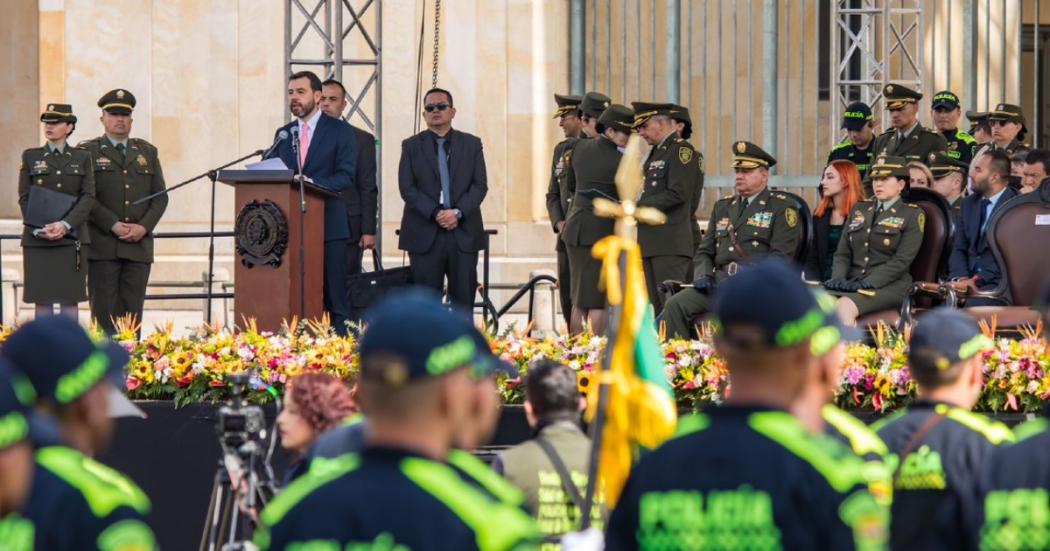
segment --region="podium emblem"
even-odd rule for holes
[[[236,218],[235,229],[236,250],[243,265],[249,268],[260,265],[280,266],[288,244],[288,226],[286,217],[276,204],[268,200],[259,201],[254,200],[249,202],[241,209]]]

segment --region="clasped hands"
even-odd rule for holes
[[[53,222],[46,225],[38,231],[36,232],[36,236],[45,240],[54,241],[61,239],[66,236],[68,231],[66,225],[61,221]]]
[[[147,231],[143,225],[131,223],[117,222],[111,228],[112,233],[116,235],[121,240],[127,242],[138,242],[146,235]]]
[[[855,292],[862,290],[872,289],[874,286],[864,278],[856,278],[851,280],[846,278],[833,278],[824,282],[823,285],[828,290],[843,292]]]
[[[456,209],[440,209],[435,216],[435,221],[444,229],[449,231],[454,230],[458,227],[458,217]]]

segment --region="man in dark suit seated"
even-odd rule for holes
[[[345,202],[350,233],[347,243],[347,268],[348,276],[361,273],[363,251],[374,249],[376,245],[378,201],[376,143],[374,135],[354,125],[349,125],[355,137],[356,163],[356,171],[353,184],[345,189],[342,194]],[[325,114],[338,120],[343,120],[342,115],[347,106],[347,97],[345,88],[339,80],[329,79],[323,83],[320,105]]]
[[[400,193],[405,205],[400,230],[399,248],[408,252],[414,283],[441,291],[446,277],[449,301],[462,308],[472,309],[476,290],[478,252],[485,247],[486,240],[480,207],[487,192],[487,178],[481,140],[476,136],[452,129],[452,120],[456,113],[451,92],[434,87],[424,95],[424,119],[428,129],[403,141],[398,177]]]
[[[319,106],[322,94],[322,81],[312,72],[304,71],[290,75],[288,87],[289,109],[296,119],[277,130],[287,132],[292,138],[281,141],[270,157],[279,157],[286,166],[302,174],[305,181],[338,194],[354,184],[356,155],[354,136],[350,126],[323,113]],[[337,332],[346,335],[348,330],[346,243],[350,236],[346,207],[342,196],[325,197],[324,305]]]
[[[963,293],[974,291],[989,291],[999,284],[1001,271],[992,253],[986,233],[991,215],[1010,199],[1018,193],[1008,185],[1011,168],[1011,159],[1004,151],[991,150],[980,154],[974,161],[970,174],[973,181],[974,193],[963,200],[960,219],[956,227],[955,239],[949,265],[949,277],[957,290]],[[1007,301],[982,298],[966,299],[965,306],[1000,305]]]

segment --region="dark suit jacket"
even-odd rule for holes
[[[338,193],[354,184],[356,156],[355,138],[349,124],[330,117],[322,113],[311,135],[303,174],[311,178],[316,186]],[[341,196],[325,198],[325,241],[341,240],[350,238],[350,233],[345,204]],[[297,170],[298,160],[292,145],[293,139],[289,138],[281,142],[276,149],[269,157],[279,157],[287,167]],[[278,129],[275,136],[283,130],[292,135],[292,130],[299,122],[294,121]]]
[[[993,256],[986,236],[979,236],[980,208],[981,195],[973,194],[963,200],[960,218],[956,226],[955,240],[949,263],[949,278],[967,278],[978,275],[982,278],[977,287],[997,286],[1000,278],[1001,271]],[[993,213],[998,210],[1009,200],[1017,195],[1017,191],[1007,187],[993,208]]]
[[[424,253],[430,250],[438,231],[444,231],[435,220],[435,216],[442,207],[440,203],[441,187],[438,169],[435,135],[427,129],[403,141],[398,177],[400,193],[405,205],[400,229],[399,248],[411,253]],[[481,139],[473,135],[451,129],[449,159],[451,208],[460,210],[462,217],[454,232],[460,251],[476,252],[485,247],[484,227],[480,207],[487,193],[487,177]]]
[[[356,242],[364,234],[376,235],[377,231],[377,214],[378,198],[376,144],[374,135],[366,131],[350,125],[355,138],[356,160],[356,174],[354,180],[354,184],[343,190],[342,195],[345,203],[349,226],[351,240]]]
[[[828,261],[834,254],[835,250],[831,248],[829,241],[830,221],[833,207],[829,207],[821,217],[813,216],[813,236],[812,245],[809,249],[804,269],[804,278],[809,281],[823,281],[825,269]]]

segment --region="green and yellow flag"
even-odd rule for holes
[[[593,248],[594,256],[603,260],[602,279],[610,306],[621,306],[618,326],[610,328],[611,348],[605,351],[611,355],[609,369],[599,374],[599,383],[608,384],[609,388],[600,453],[599,475],[606,502],[610,507],[616,503],[640,448],[655,448],[674,434],[677,419],[676,406],[667,375],[646,287],[639,245],[633,239],[612,235],[602,239]],[[587,418],[592,422],[597,414],[599,385],[591,385]],[[621,289],[620,254],[626,254],[626,271]]]

